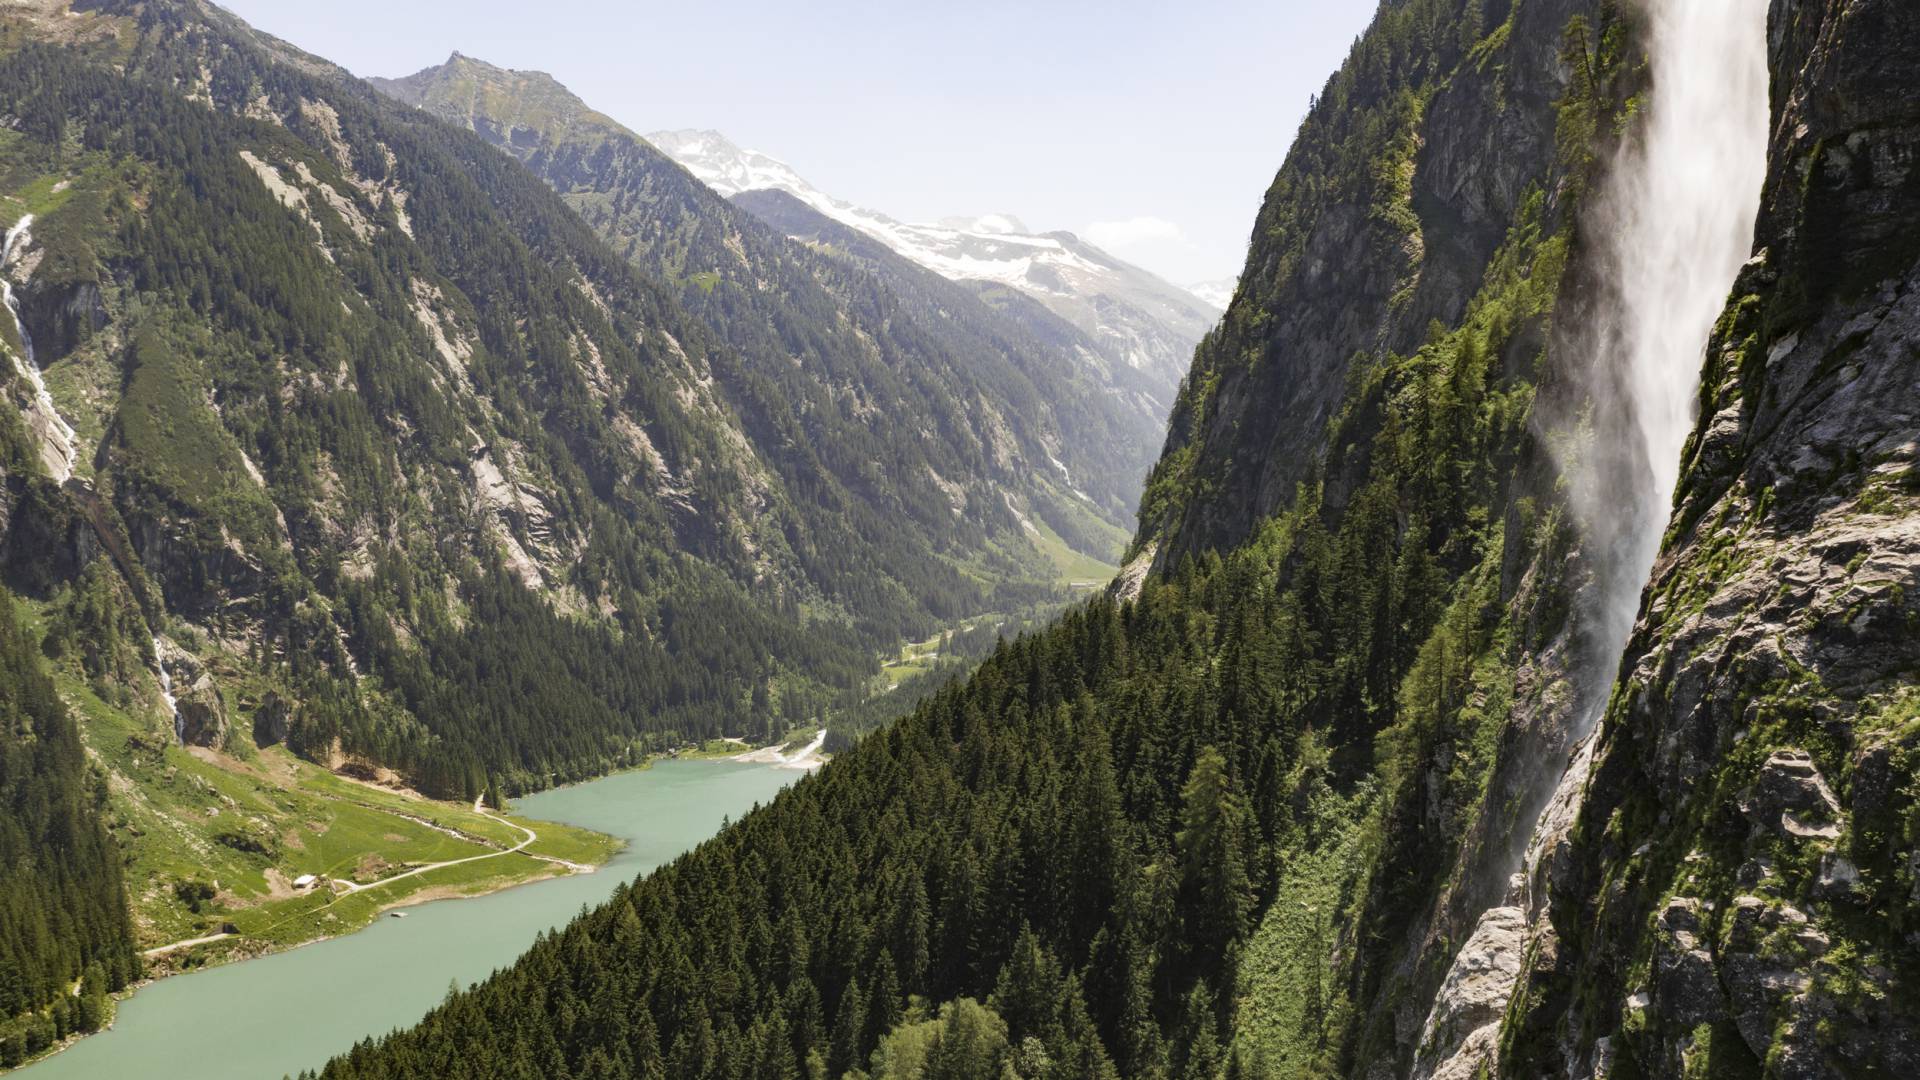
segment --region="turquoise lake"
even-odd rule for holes
[[[804,774],[792,769],[733,762],[670,762],[514,801],[516,815],[583,826],[622,838],[629,846],[598,872],[538,882],[479,898],[439,901],[408,908],[404,919],[382,917],[366,930],[264,958],[157,981],[121,1003],[113,1029],[83,1039],[67,1050],[19,1072],[33,1080],[140,1078],[153,1080],[269,1080],[319,1066],[362,1039],[412,1024],[443,999],[451,982],[465,986],[514,961],[540,933],[568,923],[584,907],[598,905],[621,885],[691,848]]]

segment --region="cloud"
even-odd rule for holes
[[[1181,227],[1172,221],[1152,216],[1138,216],[1122,220],[1091,223],[1085,230],[1088,238],[1095,244],[1104,248],[1120,250],[1148,245],[1169,244],[1185,247],[1193,246]]]

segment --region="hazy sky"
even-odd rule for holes
[[[692,127],[717,129],[739,144],[775,155],[827,192],[907,221],[1005,211],[1037,230],[1070,229],[1181,284],[1238,274],[1256,210],[1307,106],[1373,13],[1370,0],[959,0],[943,3],[848,0],[739,0],[733,3],[577,0],[222,0],[256,26],[365,75],[399,76],[442,61],[453,50],[506,67],[548,71],[597,108],[637,131]]]

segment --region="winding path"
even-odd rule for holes
[[[480,801],[476,800],[475,809],[484,816],[523,832],[525,837],[513,847],[490,851],[478,855],[428,864],[366,884],[361,884],[338,878],[329,879],[329,887],[339,889],[333,893],[334,898],[384,886],[411,877],[452,866],[465,864],[520,852],[538,839],[538,834],[532,829],[501,817],[480,807]],[[150,957],[181,949],[239,936],[238,934],[220,933],[173,942],[143,951],[142,955]],[[552,856],[526,853],[529,858],[566,867],[571,871],[590,873],[597,868]],[[381,808],[370,807],[458,836],[454,831],[427,821]]]
[[[428,864],[385,878],[364,885],[338,878],[329,879],[332,886],[344,886],[344,894],[348,895],[369,889],[379,888],[400,880],[455,865],[460,865],[519,852],[539,838],[534,830],[499,817],[488,811],[479,810],[483,816],[520,830],[526,835],[518,844],[511,848],[491,851],[478,855]],[[577,865],[541,856],[530,856],[544,861],[559,862],[569,866]]]

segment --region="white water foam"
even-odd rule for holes
[[[4,247],[0,249],[0,297],[13,318],[22,349],[12,357],[15,369],[33,388],[34,400],[28,411],[29,426],[38,437],[42,459],[56,482],[63,483],[72,476],[77,440],[74,430],[58,412],[38,367],[29,333],[21,317],[11,281],[4,277],[5,268],[11,265],[16,251],[29,239],[33,215],[27,213],[5,234]]]
[[[164,662],[160,640],[156,635],[151,641],[155,662],[155,670],[160,687],[161,697],[172,721],[177,742],[184,745],[184,730],[173,688],[171,677]]]

